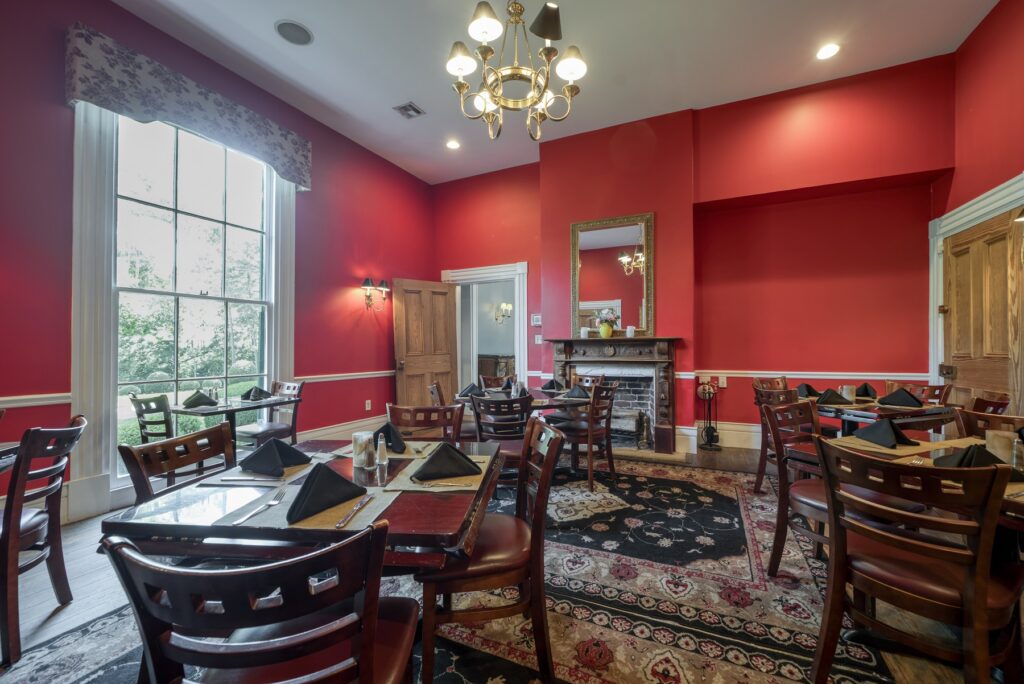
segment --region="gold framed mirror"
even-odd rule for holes
[[[582,328],[589,328],[591,337],[604,336],[609,331],[600,332],[600,318],[609,318],[610,311],[617,319],[610,332],[610,336],[626,336],[628,326],[634,326],[636,336],[654,336],[654,269],[653,240],[654,218],[653,212],[571,224],[571,262],[571,314],[572,336],[579,339]]]

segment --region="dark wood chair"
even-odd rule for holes
[[[1002,394],[995,397],[973,397],[967,409],[974,412],[981,413],[1003,415],[1008,409],[1010,401],[1010,396],[1006,394]]]
[[[499,450],[505,458],[504,466],[499,476],[498,485],[505,488],[516,486],[520,468],[519,460],[522,450],[526,427],[532,412],[532,397],[527,396],[513,399],[489,399],[485,397],[471,397],[473,412],[476,418],[474,439],[480,442],[495,441],[500,444]]]
[[[165,479],[169,485],[160,493],[179,489],[196,481],[234,467],[236,463],[234,443],[231,438],[229,424],[224,421],[218,425],[186,435],[141,445],[119,445],[118,449],[132,482],[136,495],[135,506],[150,500],[157,495],[153,487],[153,479]],[[197,467],[209,459],[218,459],[219,465],[202,470]],[[189,478],[176,484],[175,475]]]
[[[532,417],[527,424],[518,482],[516,512],[514,516],[494,513],[485,514],[476,543],[466,557],[451,557],[442,570],[418,573],[415,578],[423,584],[422,669],[422,684],[431,684],[433,677],[435,628],[440,624],[477,622],[530,614],[541,681],[554,682],[554,673],[548,636],[544,588],[544,539],[547,505],[552,476],[563,442],[562,432]],[[496,590],[513,586],[518,587],[518,596],[513,603],[496,606],[483,606],[457,610],[453,608],[452,595],[458,593]],[[441,607],[436,606],[438,594],[443,598]]]
[[[755,390],[785,390],[789,389],[788,384],[788,379],[784,376],[776,376],[774,377],[754,377],[752,384]]]
[[[943,405],[947,403],[950,394],[953,388],[953,385],[925,385],[913,383],[904,383],[887,380],[885,384],[886,395],[898,389],[905,389],[923,403],[927,403]]]
[[[513,386],[516,382],[516,375],[508,375],[490,376],[481,374],[478,378],[480,389],[498,389],[504,386],[507,381],[511,380]]]
[[[823,558],[823,547],[829,543],[824,529],[828,518],[826,492],[816,454],[811,446],[816,436],[821,437],[816,406],[811,400],[793,404],[762,407],[767,419],[776,454],[779,485],[775,534],[767,571],[771,577],[777,575],[793,515],[803,516],[809,525],[800,531],[814,541],[815,557]],[[913,501],[899,500],[889,497],[883,503],[910,512],[919,512],[924,506]],[[800,444],[809,448],[806,452],[798,449]],[[857,492],[870,497],[870,492]]]
[[[574,375],[572,385],[578,385],[589,391],[598,385],[604,384],[605,380],[605,376],[602,374],[594,374],[590,375],[581,374],[577,375]]]
[[[134,393],[130,393],[129,399],[136,414],[140,432],[141,443],[145,444],[154,441],[158,441],[174,437],[174,431],[168,396],[164,394],[147,397],[139,397]]]
[[[592,391],[590,402],[581,407],[567,407],[566,412],[568,419],[556,424],[565,436],[565,443],[570,446],[572,469],[578,470],[580,446],[585,446],[588,466],[588,489],[593,492],[594,454],[595,450],[605,456],[610,473],[615,474],[611,429],[611,420],[615,393],[618,387],[618,381],[605,384],[596,385]]]
[[[1013,432],[1017,432],[1024,428],[1024,417],[1012,416],[1001,414],[986,413],[957,409],[956,414],[956,421],[959,434],[963,437],[975,437],[984,438],[988,430],[995,430]]]
[[[1024,575],[1020,562],[992,558],[1000,508],[1010,474],[1009,466],[1001,465],[978,468],[946,468],[910,465],[853,453],[819,439],[817,447],[826,478],[831,542],[826,600],[812,673],[812,682],[827,682],[845,611],[856,624],[931,658],[964,665],[964,682],[990,682],[990,667],[1003,665],[1005,682],[1024,682],[1021,661],[1020,604]],[[959,629],[959,640],[945,642],[905,631],[877,618],[874,609],[876,601]],[[895,499],[914,499],[928,508],[914,514],[885,505],[878,499],[849,495],[852,487]],[[888,521],[888,525],[868,525],[867,520]],[[847,585],[853,587],[853,601],[847,598]]]
[[[389,403],[386,407],[388,420],[406,436],[422,438],[438,437],[453,444],[458,441],[463,421],[464,405],[460,403],[446,406],[428,407],[417,407],[401,406]]]
[[[237,427],[236,433],[237,438],[251,443],[257,447],[273,439],[289,439],[292,444],[297,443],[297,419],[300,403],[268,408],[268,421],[259,421]],[[300,399],[305,382],[298,382],[272,381],[270,392],[276,397],[295,398]]]
[[[2,558],[0,605],[0,645],[3,666],[9,666],[21,658],[18,581],[19,575],[45,561],[55,595],[60,605],[69,604],[73,598],[68,580],[63,556],[61,530],[61,493],[71,454],[87,426],[87,420],[79,415],[71,420],[69,427],[52,429],[34,428],[25,431],[19,445],[0,451],[0,457],[14,455],[15,460],[9,476],[0,535],[0,551]],[[43,500],[43,508],[25,507],[26,503]]]
[[[459,431],[459,439],[464,440],[473,441],[476,437],[477,431],[475,423],[475,415],[471,412],[464,411],[463,422]],[[439,407],[448,405],[445,399],[444,391],[440,384],[436,381],[428,384],[428,392],[431,398],[432,406]]]
[[[139,680],[156,684],[181,681],[185,665],[206,668],[201,681],[260,682],[308,682],[319,681],[393,683],[411,680],[410,662],[419,609],[417,602],[409,598],[379,598],[379,593],[388,522],[378,522],[346,540],[299,557],[252,567],[212,570],[200,570],[166,565],[140,553],[130,541],[116,537],[103,538],[101,548],[106,552],[132,604],[143,642],[143,659]]]
[[[796,389],[762,389],[757,386],[757,379],[754,383],[754,402],[760,418],[761,438],[759,459],[754,488],[754,493],[760,493],[768,462],[771,461],[777,465],[776,453],[771,442],[767,420],[762,407],[766,405],[770,406],[792,404],[800,400]]]

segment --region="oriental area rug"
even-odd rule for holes
[[[772,542],[776,507],[774,492],[767,485],[759,496],[752,493],[753,475],[634,461],[621,461],[615,474],[596,472],[594,493],[587,491],[585,476],[557,475],[549,501],[545,565],[550,638],[557,677],[562,681],[586,684],[625,683],[676,684],[706,682],[711,684],[805,682],[813,658],[826,575],[825,564],[813,558],[810,542],[791,533],[777,578],[768,577],[765,569]],[[135,682],[141,648],[130,609],[126,606],[30,650],[4,678],[21,682]],[[441,627],[437,644],[435,681],[441,684],[526,684],[537,680],[532,629],[528,618],[517,617],[493,622]],[[894,681],[878,651],[841,640],[833,668],[834,684]],[[498,593],[458,595],[455,606],[502,602],[514,597],[514,587]],[[386,578],[382,592],[422,598],[419,586],[409,578]],[[491,507],[503,513],[514,509],[506,492]],[[413,660],[418,681],[419,646]]]

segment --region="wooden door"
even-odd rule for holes
[[[1022,212],[1018,209],[995,217],[944,240],[944,336],[945,364],[955,368],[955,377],[945,380],[954,387],[949,401],[966,406],[972,396],[981,396],[986,392],[1010,393],[1012,411],[1020,416],[1024,379],[1021,375],[1021,327],[1022,223],[1013,220]]]
[[[393,305],[396,366],[396,400],[399,405],[429,406],[431,401],[427,387],[432,382],[439,382],[446,401],[451,401],[457,389],[456,298],[455,285],[437,282],[397,279],[393,283]]]

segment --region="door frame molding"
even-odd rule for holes
[[[527,286],[528,262],[522,261],[514,263],[462,269],[446,269],[441,272],[442,282],[463,285],[509,280],[513,280],[514,294],[513,309],[514,351],[517,379],[526,384],[528,376],[528,311]]]
[[[984,221],[1024,204],[1024,171],[1004,183],[960,206],[948,213],[929,222],[929,365],[928,374],[930,383],[939,385],[942,381],[938,373],[938,365],[944,360],[944,347],[942,335],[942,321],[937,308],[944,303],[943,243],[946,238],[968,229]]]

